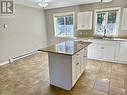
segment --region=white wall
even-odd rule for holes
[[[43,47],[47,46],[47,38],[45,22],[45,14],[43,10],[33,8],[29,7],[22,6],[20,5],[16,5],[16,13],[15,17],[11,18],[0,18],[0,63],[7,61],[8,61],[8,59],[18,56],[23,54],[28,53]],[[8,27],[5,29],[3,28],[3,24],[7,24]]]
[[[78,6],[66,7],[62,8],[50,9],[45,11],[46,13],[46,23],[47,27],[48,41],[48,45],[49,45],[62,41],[69,40],[66,38],[55,38],[54,33],[54,27],[53,14],[67,12],[75,12],[75,18],[77,18],[77,12],[92,11],[94,12],[95,9],[111,8],[114,7],[120,7],[122,8],[121,12],[123,9],[123,8],[127,7],[127,0],[113,0],[112,2],[106,3],[99,3],[87,4],[83,4]],[[88,37],[93,36],[94,32],[94,29],[89,31],[88,30],[86,31],[75,31],[75,36]],[[119,31],[118,36],[121,37],[127,37],[127,31]],[[75,19],[75,29],[77,29],[77,19]]]

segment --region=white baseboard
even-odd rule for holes
[[[33,54],[37,53],[37,51],[34,51],[32,52],[18,56],[14,58],[10,59],[10,63],[11,61],[14,62],[16,60],[29,56]]]
[[[7,62],[0,63],[0,66],[7,64],[9,64],[9,61],[5,61]]]
[[[90,60],[94,60],[101,61],[110,62],[118,64],[127,64],[127,62],[117,61],[118,60],[114,61],[110,60],[105,60],[93,58],[87,58]]]
[[[10,59],[8,59],[10,60],[2,63],[0,63],[0,66],[11,63],[19,59],[29,56],[33,54],[38,53],[37,51],[33,51],[33,52],[28,53],[14,58]]]

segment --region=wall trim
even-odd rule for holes
[[[8,59],[10,60],[2,63],[0,63],[0,66],[2,66],[6,64],[12,63],[17,60],[31,55],[39,52],[37,50],[26,54],[25,54],[15,57],[11,59]]]
[[[13,61],[20,59],[31,55],[37,53],[38,50],[37,50],[24,54],[11,58],[13,59],[11,60],[15,60]]]
[[[2,66],[6,64],[9,64],[9,61],[5,61],[7,62],[0,63],[0,66]]]

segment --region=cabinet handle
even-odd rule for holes
[[[75,64],[78,65],[79,65],[79,63]]]
[[[104,49],[104,47],[101,47],[101,49]]]

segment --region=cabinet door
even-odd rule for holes
[[[118,55],[118,59],[117,57],[118,61],[124,62],[127,62],[127,53],[126,55],[127,51],[127,42],[120,42],[119,52]]]
[[[84,71],[86,69],[87,65],[87,53],[88,49],[86,47],[84,50],[84,66],[83,64]]]
[[[124,8],[123,13],[122,22],[121,26],[121,30],[127,30],[127,8]]]
[[[84,28],[84,16],[83,18],[84,14],[85,13],[78,13],[78,19],[77,26],[78,30],[83,30]]]
[[[101,49],[102,53],[101,56],[102,54],[102,60],[107,61],[115,61],[115,56],[116,46],[114,45],[110,45],[106,44],[108,45],[101,45],[101,46],[102,51]]]
[[[88,58],[93,59],[99,59],[97,60],[101,59],[101,46],[98,44],[92,44],[88,46]]]
[[[73,55],[72,60],[72,81],[73,83],[72,84],[74,85],[80,76],[81,75],[80,64],[80,53],[76,53],[78,54]]]
[[[86,48],[82,50],[81,53],[81,73],[83,73],[86,68],[87,64],[87,49]]]
[[[76,69],[77,60],[77,56],[75,55],[73,55],[72,58],[72,84],[74,85],[75,84],[77,80]]]
[[[78,19],[77,26],[78,30],[91,30],[92,28],[92,12],[82,12],[78,13]]]
[[[78,80],[81,74],[81,56],[80,58],[81,54],[81,50],[78,54],[77,52],[77,59],[76,68],[76,72],[77,80]]]

